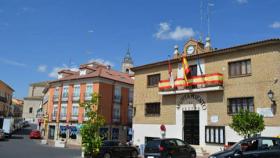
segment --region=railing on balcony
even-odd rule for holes
[[[56,114],[58,113],[54,112],[52,114],[52,120],[56,120]]]
[[[53,97],[53,101],[56,102],[57,102],[59,97],[57,96],[59,95],[54,95]]]
[[[68,99],[68,93],[64,93],[63,95],[62,93],[62,101],[67,101]]]
[[[71,120],[75,121],[78,120],[78,114],[72,114],[71,116]]]
[[[174,84],[174,86],[171,85],[170,80],[161,80],[159,83],[159,90],[160,92],[169,91],[181,90],[199,88],[205,88],[209,87],[222,86],[223,84],[223,75],[219,73],[216,73],[212,74],[208,74],[197,76],[190,76],[186,82],[184,78],[179,78],[175,79]]]
[[[121,95],[115,94],[114,97],[114,102],[120,103],[121,101]]]
[[[84,96],[86,101],[93,99],[92,98],[92,93],[86,92]]]
[[[73,96],[73,101],[79,101],[80,99],[80,94],[78,93],[74,93]]]
[[[66,113],[61,113],[60,116],[60,120],[66,120]]]

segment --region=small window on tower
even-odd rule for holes
[[[129,69],[126,69],[126,73],[129,73]]]

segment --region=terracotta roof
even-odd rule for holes
[[[271,39],[254,42],[241,45],[234,46],[226,48],[213,50],[208,52],[202,53],[203,54],[189,56],[188,59],[196,59],[198,55],[200,58],[205,57],[213,56],[218,55],[235,51],[252,48],[260,46],[262,46],[270,44],[280,44],[280,38],[273,38],[275,39]],[[150,68],[154,67],[168,64],[168,60],[163,60],[165,61],[161,61],[153,63],[143,65],[132,68],[131,70],[135,72],[135,71],[143,69]],[[170,62],[172,63],[176,63],[182,60],[179,58],[176,59],[172,59]]]
[[[129,84],[133,84],[133,79],[130,78],[129,74],[124,73],[109,69],[105,66],[100,65],[96,65],[90,66],[86,64],[82,65],[81,65],[80,69],[82,68],[86,68],[91,70],[93,71],[89,71],[86,75],[80,75],[79,71],[77,71],[74,73],[68,76],[66,76],[60,79],[51,82],[49,83],[54,83],[63,81],[74,80],[82,79],[93,78],[97,77],[104,78],[112,80]]]

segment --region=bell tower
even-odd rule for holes
[[[130,49],[128,46],[127,52],[124,58],[123,57],[122,66],[122,70],[120,70],[124,73],[133,74],[133,71],[132,73],[131,68],[133,68],[133,61],[130,53]]]

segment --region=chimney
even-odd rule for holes
[[[174,59],[179,58],[180,54],[178,50],[178,45],[176,45],[174,46],[174,50],[173,57]]]

